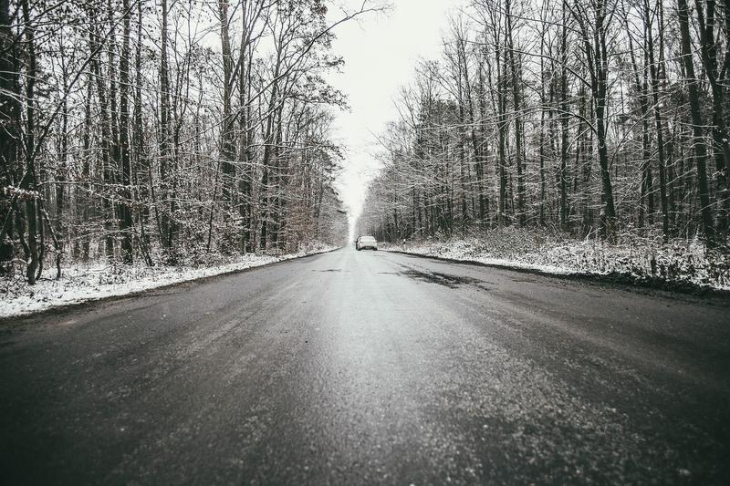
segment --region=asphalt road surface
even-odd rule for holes
[[[730,306],[663,294],[644,295],[619,288],[391,253],[343,250],[153,292],[146,295],[0,323],[0,484],[19,484],[530,484],[730,484]]]

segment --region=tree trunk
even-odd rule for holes
[[[689,26],[689,19],[688,8],[686,0],[677,0],[680,29],[682,59],[684,66],[688,84],[690,108],[696,160],[701,214],[704,232],[709,246],[715,246],[715,236],[706,165],[707,151],[703,131],[703,121],[700,106],[698,81],[695,74],[692,56],[692,47]]]
[[[104,191],[110,191],[114,181],[110,158],[111,147],[112,143],[110,131],[110,115],[107,95],[104,83],[104,76],[102,72],[99,59],[95,57],[92,61],[91,65],[96,83],[97,96],[100,109],[101,141],[100,139],[102,162],[102,175],[106,186]],[[108,260],[114,258],[113,217],[114,211],[109,194],[104,193],[103,198],[105,241],[105,254]],[[90,50],[95,51],[98,47],[98,33],[93,23],[89,30],[90,44]],[[89,18],[94,19],[98,13],[90,5]]]
[[[596,11],[596,22],[594,38],[594,67],[595,73],[592,77],[592,88],[595,105],[596,133],[598,144],[598,151],[605,208],[603,226],[606,238],[611,240],[615,237],[616,223],[616,215],[608,155],[606,117],[608,80],[608,63],[606,39],[607,27],[605,23],[607,15],[605,0],[598,0]]]
[[[40,259],[38,243],[38,200],[39,194],[36,192],[38,188],[35,165],[35,87],[38,69],[35,48],[35,27],[31,24],[29,0],[22,0],[22,11],[26,41],[26,54],[28,58],[28,65],[25,83],[26,121],[25,140],[24,151],[25,155],[26,173],[20,188],[35,193],[28,196],[26,200],[26,216],[28,227],[28,243],[29,259],[26,271],[26,277],[30,285],[34,285],[37,277],[36,273],[40,265]]]
[[[654,111],[654,117],[657,140],[657,149],[660,192],[660,199],[662,215],[662,228],[665,241],[668,241],[670,231],[669,226],[669,209],[667,191],[666,160],[664,142],[664,125],[662,120],[661,107],[659,100],[659,70],[655,62],[654,48],[653,29],[650,19],[651,17],[649,5],[649,0],[644,0],[644,9],[645,21],[647,32],[647,47],[649,59],[649,73],[651,82]]]
[[[132,214],[133,194],[131,189],[132,179],[129,132],[129,117],[130,53],[130,30],[131,12],[128,0],[123,0],[123,9],[124,13],[122,50],[120,56],[120,108],[119,139],[121,166],[122,200],[120,204],[120,231],[122,239],[121,245],[123,262],[130,265],[133,261],[132,228]]]
[[[730,135],[727,130],[724,99],[726,79],[719,71],[717,55],[718,45],[714,35],[715,33],[716,7],[715,0],[705,0],[705,10],[701,0],[695,0],[700,38],[700,49],[702,63],[710,85],[712,96],[713,120],[713,128],[712,133],[714,154],[719,205],[717,218],[718,220],[717,229],[722,235],[727,232],[730,221],[730,195],[728,191],[728,184],[726,168],[730,160]],[[730,15],[730,9],[725,13]]]
[[[231,106],[234,78],[233,80],[233,65],[229,29],[229,0],[218,0],[218,10],[221,33],[221,41],[223,72],[223,118],[221,126],[221,148],[220,152],[222,171],[222,198],[230,206],[233,199],[233,181],[235,177],[235,166],[233,162],[235,158],[235,148],[233,140],[233,131],[234,121]],[[228,213],[228,206],[224,211]]]
[[[515,134],[515,163],[517,167],[517,218],[520,226],[525,226],[526,221],[525,206],[525,190],[524,171],[522,155],[522,125],[521,112],[522,106],[520,89],[522,84],[521,77],[515,56],[515,52],[512,31],[513,29],[511,7],[511,0],[505,0],[505,9],[507,26],[506,33],[507,38],[506,42],[509,55],[512,85],[512,91],[515,114],[514,120]]]
[[[158,229],[162,246],[166,254],[167,263],[173,264],[177,259],[173,253],[173,243],[172,239],[173,227],[171,210],[169,201],[171,193],[169,180],[173,177],[170,165],[171,160],[170,139],[170,122],[171,118],[170,109],[170,88],[168,58],[168,5],[167,0],[161,0],[160,6],[161,12],[160,68],[159,72],[160,82],[160,103],[159,146],[160,188],[159,200],[154,206],[157,213],[159,204],[163,206],[158,215]],[[150,184],[154,188],[154,181],[150,178]]]
[[[3,169],[0,175],[3,186],[17,185],[16,174],[18,170],[18,152],[20,136],[20,109],[21,90],[18,80],[19,64],[18,60],[17,43],[11,28],[10,7],[10,0],[0,0],[0,65],[0,165]],[[14,252],[12,241],[15,208],[17,207],[17,195],[6,195],[4,191],[0,191],[0,223],[2,227],[0,234],[0,275],[10,273]]]
[[[568,59],[567,43],[568,31],[566,8],[564,3],[562,14],[561,51],[561,72],[560,76],[561,86],[560,118],[561,126],[561,153],[559,178],[560,192],[560,221],[562,229],[566,232],[569,228],[569,224],[568,217],[569,213],[567,197],[568,186],[567,182],[568,174],[568,154],[569,132],[569,114],[567,65]]]

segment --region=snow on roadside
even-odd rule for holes
[[[470,261],[495,266],[536,271],[549,274],[564,275],[590,274],[595,275],[615,275],[627,277],[635,281],[656,281],[677,284],[686,284],[725,291],[730,290],[730,257],[709,251],[698,241],[675,241],[668,244],[647,239],[627,239],[614,245],[597,240],[572,240],[519,230],[503,229],[479,236],[406,242],[405,251],[402,245],[385,245],[385,249],[462,261]]]
[[[28,286],[24,278],[19,275],[11,279],[0,279],[0,318],[14,317],[46,310],[56,307],[96,300],[114,296],[122,296],[169,285],[251,268],[333,250],[337,247],[325,246],[313,250],[279,256],[257,255],[250,254],[239,256],[218,264],[204,267],[148,267],[140,265],[128,266],[116,266],[100,264],[82,265],[64,268],[61,280],[42,278],[33,286]],[[55,268],[47,269],[47,274],[55,272]]]

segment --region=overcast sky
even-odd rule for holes
[[[391,0],[391,10],[387,13],[368,14],[361,22],[350,22],[337,27],[334,51],[346,61],[341,73],[331,76],[329,81],[348,96],[351,113],[338,113],[335,138],[347,148],[344,173],[338,184],[345,202],[353,212],[357,213],[361,207],[365,193],[367,182],[378,165],[372,156],[378,149],[375,136],[384,132],[386,123],[398,118],[394,103],[400,88],[409,83],[413,76],[416,63],[419,58],[434,59],[442,52],[441,35],[445,28],[449,12],[464,2],[460,0]],[[344,0],[354,6],[362,4],[362,0]],[[338,13],[334,8],[329,14],[335,19]]]

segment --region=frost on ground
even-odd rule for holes
[[[20,273],[14,277],[0,279],[0,318],[12,317],[41,311],[56,307],[114,296],[121,296],[173,284],[250,268],[332,250],[336,247],[317,245],[311,248],[298,253],[278,256],[249,254],[225,259],[220,258],[206,265],[183,265],[172,267],[161,266],[149,267],[140,264],[130,266],[98,263],[85,265],[78,264],[64,268],[61,279],[55,280],[56,269],[47,267],[43,275],[34,286],[29,286]]]
[[[696,286],[711,289],[730,290],[730,255],[716,250],[708,250],[700,240],[674,240],[665,244],[661,238],[643,238],[628,234],[622,234],[614,245],[599,239],[575,240],[562,235],[552,235],[542,232],[511,228],[487,230],[477,235],[448,238],[430,238],[424,241],[406,241],[405,252],[465,261],[472,261],[492,265],[534,270],[551,274],[587,274],[622,277],[635,281]],[[405,250],[401,245],[393,245],[384,249]]]

